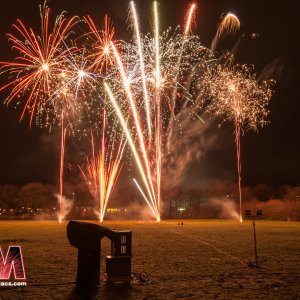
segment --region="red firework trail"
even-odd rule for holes
[[[64,116],[62,112],[61,119],[61,143],[60,162],[60,185],[59,204],[59,223],[61,223],[63,218],[62,211],[62,206],[63,188],[63,183],[64,169],[64,165],[65,147],[66,129],[64,126]]]

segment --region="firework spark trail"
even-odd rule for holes
[[[0,91],[11,87],[11,91],[6,101],[7,105],[22,94],[27,94],[27,98],[24,104],[20,119],[21,121],[24,117],[26,111],[30,112],[30,126],[38,104],[44,108],[50,90],[52,81],[61,71],[66,51],[59,51],[62,46],[64,41],[70,34],[71,30],[78,21],[78,17],[73,17],[69,20],[65,19],[64,14],[58,15],[52,31],[49,30],[49,25],[50,9],[45,5],[40,9],[41,21],[41,38],[31,28],[27,29],[20,19],[16,21],[18,22],[11,27],[18,33],[14,34],[8,34],[8,39],[12,44],[12,49],[18,52],[18,56],[15,58],[15,62],[1,62],[1,71],[9,73],[13,79],[7,84],[1,87]]]
[[[239,201],[239,216],[240,222],[243,222],[242,213],[242,195],[241,180],[242,182],[241,173],[241,153],[240,130],[240,124],[238,120],[238,116],[239,115],[235,114],[235,121],[234,119],[235,125],[235,139],[236,145],[237,165],[238,181]]]
[[[160,85],[161,84],[160,63],[160,56],[159,33],[159,23],[158,12],[157,1],[154,1],[154,24],[155,46],[155,75],[156,73],[155,80],[155,94],[156,114],[155,119],[156,117],[156,133],[155,137],[156,151],[156,180],[157,196],[156,201],[157,201],[156,205],[158,209],[159,216],[158,221],[160,221],[161,191],[160,192],[161,186],[161,171],[162,149],[161,128],[162,130],[161,121]]]
[[[131,0],[130,4],[135,33],[136,35],[136,42],[138,50],[140,66],[141,75],[142,79],[143,87],[144,98],[145,104],[147,121],[149,142],[151,142],[152,133],[151,114],[149,100],[148,92],[147,87],[146,78],[144,61],[142,44],[140,32],[138,16],[136,10],[135,3]]]
[[[150,187],[150,195],[149,193],[150,198],[154,201],[155,205],[156,206],[157,206],[155,194],[153,185],[151,172],[147,151],[145,146],[144,137],[141,127],[138,112],[130,87],[130,83],[124,69],[124,67],[119,54],[113,42],[111,42],[111,46],[113,50],[118,67],[118,68],[120,72],[123,84],[125,90],[130,103],[131,110],[130,110],[133,116],[135,128],[136,128],[139,144],[140,145],[143,158],[146,169],[148,183]]]
[[[258,82],[250,67],[246,65],[242,65],[234,64],[230,56],[225,65],[213,65],[209,67],[204,75],[205,79],[199,84],[201,89],[205,90],[210,101],[207,106],[207,110],[215,115],[220,117],[225,121],[231,121],[234,123],[237,161],[238,185],[239,195],[240,220],[242,223],[242,203],[241,180],[241,149],[240,140],[242,127],[245,126],[249,129],[256,130],[259,126],[263,127],[267,123],[266,118],[269,112],[267,106],[273,93],[270,87],[273,82],[269,81]]]
[[[59,211],[59,223],[61,223],[63,218],[62,211],[62,203],[61,203],[63,195],[63,186],[64,168],[64,163],[65,147],[66,129],[64,126],[64,116],[62,112],[61,119],[61,142],[60,161],[60,184]]]
[[[174,88],[172,94],[172,109],[171,113],[174,118],[175,118],[175,111],[174,113],[175,108],[175,104],[177,92],[178,85],[179,67],[181,62],[184,49],[188,40],[188,37],[190,33],[191,29],[191,25],[196,8],[196,4],[192,4],[189,9],[186,18],[185,28],[184,31],[183,40],[181,46],[180,53],[178,57],[176,70],[176,74],[174,78]]]
[[[144,192],[140,186],[135,178],[133,180],[138,189],[146,202],[150,208],[153,214],[153,215],[157,215],[157,213],[154,209],[153,207],[149,202],[145,194],[144,193]]]
[[[89,16],[83,17],[89,27],[90,31],[89,36],[93,35],[96,41],[95,46],[96,51],[95,51],[88,56],[88,58],[93,58],[94,62],[91,67],[101,73],[104,69],[104,74],[107,74],[108,67],[113,65],[113,60],[111,56],[110,47],[110,42],[114,40],[115,30],[112,26],[109,17],[105,14],[104,21],[104,30],[99,30],[95,24],[92,18]]]
[[[102,75],[92,72],[92,66],[88,65],[89,61],[84,50],[80,52],[78,50],[76,55],[72,55],[72,53],[65,57],[65,69],[60,73],[60,77],[55,84],[55,91],[51,94],[49,96],[47,101],[50,105],[50,107],[55,107],[61,105],[63,110],[66,108],[66,104],[75,114],[76,107],[78,111],[83,106],[88,106],[84,100],[89,98],[90,94],[94,92],[98,95],[97,91],[98,79],[103,77]],[[82,95],[79,96],[80,91],[83,91]],[[66,101],[57,101],[62,99],[62,98]],[[57,107],[56,109],[58,112],[59,110]]]
[[[159,21],[158,12],[157,1],[154,1],[154,8],[153,6],[154,14],[154,27],[155,45],[155,83],[156,91],[158,91],[160,87],[160,56],[159,37]]]
[[[178,79],[180,68],[180,64],[182,60],[182,58],[183,52],[187,42],[191,29],[191,25],[196,8],[196,4],[192,4],[189,9],[186,18],[185,28],[184,30],[183,41],[181,45],[180,52],[178,58],[176,67],[176,71],[174,79],[174,86],[171,98],[171,110],[170,127],[171,131],[173,128],[173,124],[176,117],[175,114],[176,99],[177,95],[178,83]],[[170,143],[169,139],[167,143],[169,149],[170,146],[169,143]],[[172,132],[170,132],[169,138],[172,134]]]
[[[118,117],[122,127],[132,151],[134,157],[137,164],[138,168],[151,201],[151,205],[149,206],[155,211],[155,215],[158,219],[159,216],[158,211],[153,198],[146,174],[145,173],[144,168],[143,166],[134,142],[123,115],[119,106],[114,96],[113,95],[109,86],[107,83],[104,83],[105,89],[113,106]],[[150,201],[147,200],[148,205]]]
[[[115,151],[115,137],[109,142],[106,138],[106,114],[104,110],[103,119],[103,124],[101,142],[99,149],[99,153],[95,155],[95,147],[93,135],[91,133],[92,157],[86,159],[85,170],[79,166],[79,169],[94,197],[99,203],[99,221],[103,222],[108,202],[110,198],[122,168],[121,162],[125,146],[122,137]]]
[[[198,39],[190,39],[190,30],[192,21],[196,6],[192,4],[187,14],[184,34],[176,33],[172,36],[169,31],[164,32],[160,36],[158,4],[156,0],[153,4],[153,14],[154,20],[153,37],[149,35],[141,39],[139,24],[135,6],[133,2],[130,3],[133,24],[136,43],[135,47],[129,44],[123,48],[120,48],[120,54],[112,42],[112,47],[121,76],[123,85],[116,88],[122,94],[126,94],[131,106],[126,112],[128,115],[133,116],[134,128],[137,134],[137,145],[135,145],[135,137],[131,146],[137,151],[134,155],[136,161],[138,155],[140,162],[139,169],[144,168],[144,176],[143,181],[147,190],[147,203],[150,203],[158,213],[156,217],[158,221],[160,219],[161,197],[161,179],[163,152],[163,144],[165,137],[164,126],[170,123],[169,111],[172,110],[164,106],[161,99],[167,99],[166,104],[169,104],[169,95],[172,95],[172,88],[174,88],[174,75],[171,70],[176,69],[180,74],[181,64],[184,56],[185,59],[185,72],[192,66],[191,62],[199,60],[192,54],[183,54],[187,41],[194,50],[198,49],[200,43]],[[127,76],[123,66],[126,63],[131,73],[141,74],[139,79],[143,88],[143,95],[144,101],[140,104],[138,100],[139,89],[129,77]],[[143,115],[144,110],[147,117],[147,134],[143,132],[139,117]],[[149,134],[148,117],[150,117],[152,136],[146,149],[145,142]],[[153,115],[148,115],[145,100],[145,96],[154,99],[149,102],[150,108],[150,114],[153,110]],[[138,65],[141,70],[136,70],[137,66],[136,57],[139,57]],[[126,106],[122,95],[119,101]],[[178,81],[178,74],[175,85],[182,86]],[[141,186],[135,181],[135,182],[141,192]],[[152,84],[147,87],[147,80]],[[151,197],[147,188],[150,187]],[[143,199],[146,193],[142,193]],[[148,183],[145,184],[145,177]],[[151,92],[147,91],[151,87]],[[131,135],[132,133],[126,128]]]
[[[240,28],[240,22],[238,18],[234,14],[230,13],[228,13],[223,19],[220,23],[217,30],[216,34],[212,41],[211,46],[211,52],[213,53],[215,50],[220,40],[224,34],[229,34],[234,35]]]
[[[171,112],[173,117],[175,117],[175,113],[174,111],[178,85],[179,67],[181,62],[184,49],[188,40],[188,37],[191,30],[191,25],[196,8],[196,4],[192,4],[189,9],[187,14],[184,32],[183,39],[181,46],[180,53],[178,57],[176,70],[176,74],[174,78],[174,88],[172,94],[172,110]]]

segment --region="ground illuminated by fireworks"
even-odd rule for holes
[[[113,289],[108,287],[104,283],[105,260],[101,260],[101,285],[96,291],[95,299],[236,299],[288,299],[297,298],[300,294],[299,282],[300,276],[299,270],[300,258],[298,254],[300,250],[299,222],[285,222],[257,221],[260,263],[263,268],[256,270],[248,267],[248,262],[253,261],[252,240],[252,223],[247,221],[237,226],[236,221],[213,220],[197,221],[184,221],[184,226],[178,226],[176,221],[162,221],[159,225],[155,222],[111,221],[105,221],[104,225],[113,228],[133,230],[134,235],[133,244],[134,252],[131,271],[144,274],[149,281],[144,283],[133,282],[130,288],[116,285]],[[69,245],[65,235],[66,223],[30,221],[1,221],[0,234],[2,247],[9,245],[12,237],[18,242],[22,242],[28,287],[2,288],[1,293],[2,299],[17,299],[22,295],[23,299],[79,299],[78,291],[74,288],[77,262],[77,249]],[[102,255],[110,254],[110,241],[102,239]],[[233,234],[239,238],[232,238]]]

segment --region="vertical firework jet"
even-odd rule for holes
[[[136,105],[135,100],[130,87],[129,77],[127,76],[120,56],[114,44],[111,41],[111,45],[120,73],[124,88],[126,92],[127,97],[130,103],[130,108],[131,108],[130,112],[133,118],[134,124],[136,128],[137,137],[139,142],[139,147],[140,147],[148,180],[147,189],[150,197],[154,205],[157,205],[152,179],[151,171],[150,168],[150,164],[146,147],[143,132],[141,126],[139,114]],[[156,209],[157,211],[157,206]],[[157,217],[158,220],[158,216]]]
[[[110,142],[107,138],[106,127],[106,115],[104,110],[101,141],[98,153],[96,155],[93,135],[91,135],[92,157],[86,159],[86,163],[84,168],[79,166],[80,171],[90,190],[94,198],[99,204],[99,221],[103,222],[104,217],[108,202],[114,189],[116,183],[121,170],[122,165],[121,162],[125,145],[122,137],[117,144],[114,137]]]
[[[143,86],[143,91],[146,109],[147,124],[148,130],[148,137],[149,145],[151,145],[152,135],[152,128],[154,127],[155,138],[153,139],[155,146],[155,162],[156,166],[155,170],[151,169],[149,153],[152,150],[146,147],[145,135],[143,133],[143,129],[141,125],[139,113],[130,85],[129,77],[126,73],[125,69],[118,51],[112,42],[111,45],[120,74],[127,97],[131,108],[130,113],[133,119],[137,137],[139,143],[138,148],[140,151],[144,162],[142,163],[136,147],[134,143],[134,139],[128,129],[122,113],[111,92],[108,85],[105,85],[107,92],[120,120],[132,150],[148,194],[147,198],[136,180],[134,180],[135,183],[153,212],[157,221],[160,221],[160,196],[161,164],[161,130],[160,95],[160,72],[159,33],[158,14],[157,3],[155,0],[154,5],[154,25],[155,47],[155,68],[154,72],[155,76],[154,109],[155,118],[154,126],[152,126],[146,80],[143,53],[136,10],[133,2],[130,2],[133,21],[136,35],[137,49]],[[156,188],[154,188],[154,183],[156,183]]]
[[[131,1],[130,4],[131,11],[132,15],[133,25],[135,31],[135,35],[136,41],[139,57],[140,68],[142,80],[143,88],[143,92],[145,104],[147,121],[148,131],[148,137],[151,142],[152,130],[151,113],[150,109],[149,98],[147,87],[147,86],[144,61],[142,44],[140,31],[138,17],[135,5],[133,1]]]
[[[140,31],[138,17],[135,4],[131,0],[130,8],[135,40],[135,44],[131,49],[128,43],[126,50],[118,48],[111,42],[111,48],[114,55],[122,85],[117,89],[115,84],[109,81],[104,85],[110,100],[127,138],[135,160],[142,178],[143,188],[135,178],[134,182],[149,206],[157,221],[160,221],[161,207],[161,177],[164,141],[166,137],[165,126],[172,120],[174,112],[180,71],[183,59],[187,65],[191,57],[190,53],[185,52],[187,45],[195,47],[193,53],[197,53],[198,41],[191,41],[190,36],[191,26],[196,6],[192,3],[187,14],[183,34],[179,34],[169,37],[169,31],[160,35],[158,4],[155,0],[153,4],[153,37],[142,37]],[[133,81],[128,73],[135,69],[141,83],[141,89]],[[129,105],[124,104],[124,93]],[[141,122],[144,115],[147,122]],[[167,105],[170,98],[172,105]],[[166,111],[169,106],[172,111]],[[112,91],[118,95],[116,98]],[[167,99],[164,104],[162,99]],[[162,66],[162,59],[165,60]],[[132,55],[132,65],[130,61]],[[138,62],[135,61],[138,56]],[[132,122],[133,126],[129,127]],[[128,121],[124,120],[128,117]]]
[[[187,14],[185,26],[184,31],[183,38],[180,49],[180,52],[178,56],[176,69],[174,79],[174,87],[172,92],[171,101],[171,115],[170,122],[169,126],[171,131],[169,135],[171,138],[174,125],[174,121],[176,117],[175,114],[176,102],[178,86],[178,78],[180,69],[180,65],[182,60],[183,52],[188,41],[188,38],[191,31],[191,27],[192,21],[193,20],[196,8],[196,4],[192,4],[189,9]],[[169,148],[169,146],[170,140],[167,143]]]
[[[230,57],[224,65],[215,64],[208,67],[204,75],[204,79],[199,84],[200,88],[205,91],[209,101],[206,107],[208,111],[219,117],[225,121],[230,121],[234,122],[237,162],[239,200],[239,206],[240,220],[242,223],[242,203],[241,180],[241,145],[240,141],[242,128],[244,128],[257,131],[258,127],[262,127],[267,123],[266,118],[269,113],[267,106],[270,100],[272,93],[270,86],[273,81],[268,81],[258,82],[252,68],[246,65],[239,65],[234,63]]]
[[[59,191],[60,191],[58,199],[59,203],[59,213],[58,217],[59,219],[59,223],[61,223],[63,218],[62,209],[63,190],[63,186],[64,170],[64,165],[65,149],[66,129],[64,126],[64,115],[62,112],[61,119],[61,140],[60,159],[60,170],[59,183],[60,187]]]
[[[172,94],[172,109],[171,114],[172,112],[173,117],[175,117],[175,107],[176,97],[178,85],[178,80],[179,72],[180,68],[179,67],[181,62],[184,49],[188,40],[188,36],[189,36],[191,30],[191,26],[194,15],[195,14],[196,4],[192,4],[189,9],[187,14],[185,26],[184,30],[183,39],[181,46],[180,52],[178,57],[177,64],[176,73],[174,79],[174,88]]]
[[[144,170],[144,167],[140,158],[140,156],[134,142],[134,140],[128,127],[122,112],[108,84],[104,82],[105,89],[108,94],[110,101],[111,101],[116,114],[120,121],[123,130],[126,136],[127,140],[129,144],[135,160],[137,164],[138,168],[143,180],[143,182],[147,190],[150,200],[148,200],[148,197],[144,197],[147,203],[150,207],[154,214],[157,218],[158,220],[158,213],[159,213],[156,206],[155,205],[155,201],[152,195],[151,189],[149,185],[148,178]],[[144,193],[141,194],[145,195]],[[137,184],[136,180],[135,181]]]
[[[157,1],[154,1],[154,25],[155,47],[155,88],[154,95],[155,113],[156,128],[155,133],[155,144],[156,150],[155,148],[156,155],[155,159],[156,163],[156,186],[157,198],[156,200],[157,204],[157,208],[159,215],[157,218],[157,221],[160,221],[161,194],[160,188],[161,186],[161,174],[162,152],[162,145],[161,128],[162,130],[161,121],[161,97],[160,93],[161,83],[161,75],[160,56],[160,52],[159,29],[159,19],[158,12]]]

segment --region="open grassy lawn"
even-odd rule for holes
[[[184,226],[178,226],[178,221],[164,221],[160,223],[129,221],[104,222],[104,225],[112,228],[129,229],[133,231],[133,252],[132,271],[137,272],[147,272],[150,282],[142,284],[133,284],[129,287],[118,286],[113,289],[107,287],[102,276],[101,285],[94,296],[95,299],[300,299],[300,223],[288,222],[257,221],[257,230],[259,262],[263,268],[256,270],[248,267],[248,261],[254,261],[252,223],[248,221],[241,223],[234,221],[198,220],[200,221],[184,221]],[[28,221],[0,221],[0,245],[6,254],[7,246],[13,244],[22,246],[27,278],[27,287],[9,288],[0,288],[0,299],[80,299],[75,284],[77,257],[77,249],[70,246],[66,237],[66,222],[60,225],[56,222]],[[104,257],[109,254],[110,242],[105,238],[102,242],[102,260],[101,273],[105,272]]]

